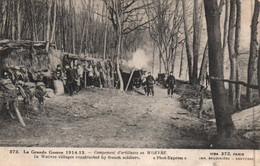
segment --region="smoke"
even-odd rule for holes
[[[128,65],[132,67],[134,67],[138,69],[148,68],[147,67],[147,66],[150,60],[149,56],[147,56],[144,50],[139,48],[138,50],[137,48],[137,51],[133,53],[132,58],[129,62],[128,60]]]

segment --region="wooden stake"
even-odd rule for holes
[[[136,70],[132,70],[131,74],[128,81],[125,91],[127,91],[131,80],[134,72]]]

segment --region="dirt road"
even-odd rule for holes
[[[203,128],[203,124],[198,118],[192,117],[188,111],[181,109],[178,100],[179,96],[175,95],[171,98],[166,98],[166,90],[155,86],[155,97],[148,97],[131,92],[127,93],[123,93],[116,90],[95,88],[83,90],[78,94],[72,97],[66,95],[62,96],[57,96],[46,100],[45,111],[43,112],[23,109],[21,112],[25,118],[26,128],[21,127],[17,120],[1,116],[0,121],[1,130],[0,137],[0,146],[32,146],[65,147],[103,147],[148,148],[208,148],[208,137]]]

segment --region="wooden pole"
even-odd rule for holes
[[[125,91],[127,91],[132,78],[133,74],[135,70],[132,70],[131,74],[128,81]]]
[[[84,88],[86,88],[87,83],[86,80],[87,82],[86,77],[87,73],[88,72],[84,71]]]

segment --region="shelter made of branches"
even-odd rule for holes
[[[31,41],[20,41],[4,40],[0,40],[0,72],[2,73],[3,69],[7,67],[14,66],[23,66],[30,70],[34,71],[45,70],[50,69],[51,70],[55,68],[57,64],[60,64],[62,59],[61,58],[62,54],[59,52],[55,51],[53,45],[51,45],[50,50],[51,51],[46,52],[45,47],[46,49],[46,42],[40,41],[35,42]]]

